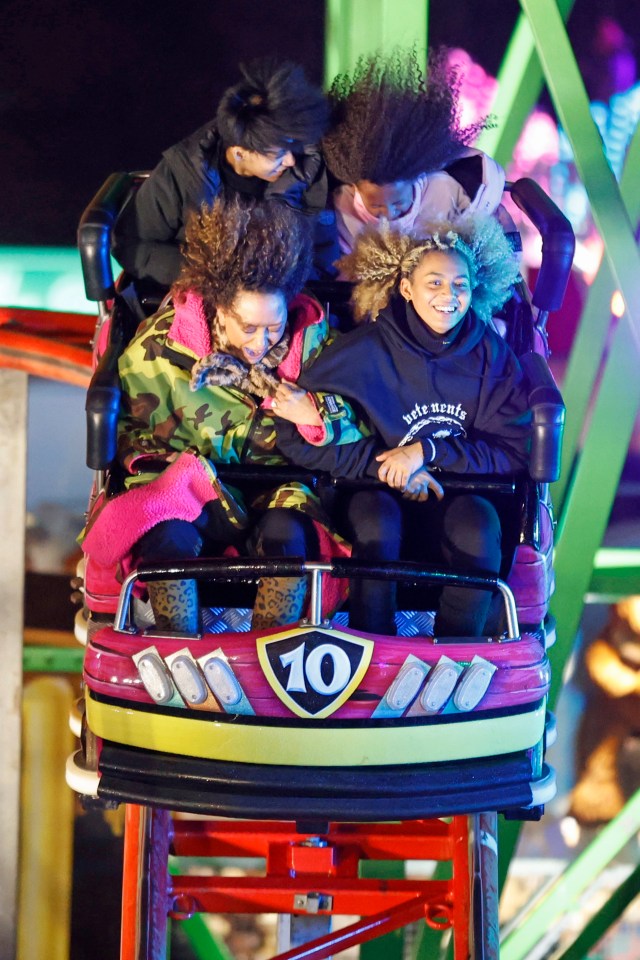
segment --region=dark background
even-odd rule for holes
[[[301,61],[314,81],[323,82],[324,0],[185,0],[165,3],[116,0],[4,0],[0,7],[0,175],[3,195],[0,205],[0,244],[74,244],[76,224],[83,208],[108,174],[119,169],[144,169],[154,166],[163,150],[211,117],[223,88],[236,81],[238,61],[269,53]],[[464,46],[489,72],[496,73],[519,11],[518,0],[430,0],[430,43]],[[568,28],[578,54],[588,51],[598,14],[613,14],[640,46],[640,0],[577,0]]]

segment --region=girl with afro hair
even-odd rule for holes
[[[493,314],[505,301],[519,272],[516,258],[497,220],[465,214],[455,222],[436,222],[412,234],[399,234],[389,223],[363,229],[352,253],[339,263],[349,279],[355,281],[354,303],[358,317],[370,319],[329,346],[297,382],[303,389],[329,391],[350,400],[373,436],[342,447],[313,447],[294,436],[290,424],[278,425],[280,447],[303,466],[328,468],[334,475],[350,477],[377,476],[387,487],[357,491],[343,506],[343,522],[356,558],[393,562],[399,558],[440,563],[462,572],[496,574],[510,561],[511,544],[503,544],[501,523],[494,505],[482,496],[448,493],[446,478],[438,479],[439,473],[513,475],[527,468],[530,422],[527,393],[520,363],[490,322]],[[438,636],[476,636],[487,629],[491,595],[487,591],[444,587],[437,610],[435,631]],[[350,586],[350,626],[372,632],[395,634],[395,584],[361,579]],[[275,394],[278,407],[289,387],[280,384]]]
[[[337,75],[328,94],[332,111],[332,127],[323,140],[323,151],[329,171],[342,185],[332,191],[341,253],[351,253],[355,239],[365,226],[386,218],[400,231],[412,230],[418,222],[455,216],[464,209],[483,214],[493,214],[498,210],[505,183],[504,170],[488,156],[469,147],[486,124],[486,119],[462,127],[458,107],[459,82],[454,68],[448,65],[447,50],[431,51],[426,79],[414,50],[397,50],[387,57],[379,54],[360,59],[351,75]],[[499,210],[507,230],[514,229],[506,212]]]

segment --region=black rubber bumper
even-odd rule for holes
[[[489,810],[514,814],[533,803],[532,784],[535,780],[533,751],[452,763],[356,768],[309,768],[231,763],[198,759],[133,748],[104,742],[99,761],[100,781],[97,795],[104,800],[165,807],[178,811],[239,818],[367,822],[427,818]],[[549,772],[544,763],[541,778]]]

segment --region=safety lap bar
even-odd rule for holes
[[[533,304],[541,311],[550,312],[559,309],[562,304],[571,270],[575,248],[575,236],[570,222],[536,182],[528,178],[522,178],[509,186],[512,199],[531,221],[542,236],[542,258],[541,265],[532,299]]]
[[[277,558],[209,559],[198,558],[171,563],[159,564],[143,564],[130,574],[123,583],[113,627],[120,632],[128,632],[127,625],[133,587],[136,581],[174,580],[187,578],[197,580],[256,580],[262,577],[297,577],[311,575],[310,625],[322,625],[322,576],[327,573],[336,578],[366,577],[371,579],[412,581],[419,580],[430,586],[458,586],[496,590],[501,593],[505,606],[508,637],[513,640],[520,636],[514,595],[506,583],[498,577],[455,573],[431,568],[413,562],[369,563],[351,559],[335,560],[329,563],[290,558]]]
[[[255,464],[235,464],[215,464],[217,474],[224,483],[236,484],[256,482],[277,484],[295,482],[303,483],[314,489],[323,488],[355,489],[374,488],[388,489],[387,484],[373,478],[347,479],[338,477],[334,479],[325,473],[305,470],[291,466],[270,466]],[[447,490],[485,494],[512,495],[516,489],[516,484],[512,479],[505,477],[500,478],[467,476],[458,479],[444,474],[438,474]]]

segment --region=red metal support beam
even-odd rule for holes
[[[276,956],[273,960],[323,960],[333,954],[386,934],[422,918],[429,909],[428,898],[419,898],[408,903],[386,910],[327,935]],[[451,924],[448,919],[438,926],[444,930]],[[442,910],[447,909],[443,904]]]

